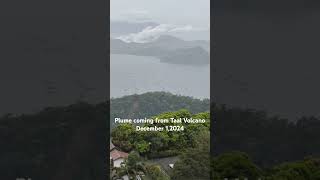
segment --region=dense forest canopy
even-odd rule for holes
[[[246,109],[227,107],[223,105],[214,105],[214,109],[210,115],[214,121],[209,124],[214,131],[214,138],[209,140],[214,146],[213,164],[217,165],[214,170],[222,176],[236,174],[255,177],[261,175],[276,179],[281,176],[289,180],[291,176],[296,175],[308,179],[316,179],[319,175],[319,160],[320,144],[318,138],[320,134],[320,121],[318,117],[302,117],[295,121],[275,116],[270,116],[265,112],[252,109]],[[8,114],[0,118],[0,157],[1,177],[14,179],[18,175],[43,179],[49,174],[54,174],[63,171],[63,157],[71,153],[72,157],[80,161],[84,160],[85,164],[74,162],[74,173],[81,171],[89,174],[98,174],[98,172],[88,172],[88,162],[93,162],[92,166],[96,165],[98,156],[94,158],[85,156],[83,154],[90,155],[94,153],[99,154],[99,149],[105,152],[105,142],[93,149],[89,148],[102,137],[98,132],[104,132],[105,128],[109,123],[108,104],[104,103],[93,105],[78,103],[71,106],[46,108],[40,112],[28,115],[20,115]],[[186,116],[208,116],[207,110],[209,105],[209,100],[200,100],[164,93],[148,93],[144,95],[134,95],[112,100],[114,112],[121,112],[123,115],[138,112],[147,117],[164,116],[175,114]],[[139,141],[130,141],[128,150],[135,149],[143,156],[151,157],[150,155],[164,156],[172,154],[181,156],[175,170],[176,176],[183,174],[187,169],[179,164],[189,162],[200,158],[196,153],[208,147],[196,144],[198,136],[190,132],[174,137],[169,134],[153,133],[149,137],[142,133],[137,137]],[[161,145],[150,146],[143,142],[152,138],[161,139]],[[131,110],[132,104],[124,105],[137,99],[143,102],[136,107],[136,111]],[[208,126],[186,128],[195,132],[205,132],[196,128],[204,128],[208,132]],[[168,151],[165,151],[169,144],[173,142],[174,138],[179,142]],[[186,147],[188,144],[190,149],[186,148],[184,152],[174,153],[174,149]],[[240,167],[244,167],[240,172],[238,168],[227,170],[223,167]],[[203,145],[208,134],[197,134],[204,139]],[[95,127],[96,122],[102,122],[99,127]],[[79,152],[78,156],[85,159],[78,159],[75,152]],[[239,162],[239,164],[232,164],[232,162]],[[234,158],[240,161],[229,160]],[[154,170],[158,167],[149,167]],[[188,110],[177,111],[184,108]],[[152,110],[149,113],[147,107]],[[242,152],[236,154],[234,151]],[[194,168],[191,163],[189,167]],[[116,142],[118,146],[122,145]]]
[[[0,179],[15,179],[18,177],[31,177],[36,180],[47,179],[73,179],[101,179],[105,177],[105,158],[106,154],[105,149],[105,132],[107,128],[106,117],[108,113],[107,104],[103,103],[96,105],[92,105],[85,103],[78,103],[69,106],[61,107],[51,107],[34,114],[15,116],[17,115],[8,114],[0,118]]]
[[[186,110],[179,110],[181,111],[163,113],[151,118],[168,119],[173,117],[176,118],[190,118],[205,119],[207,122],[200,124],[192,124],[184,123],[180,126],[184,126],[184,130],[175,132],[169,131],[157,131],[151,132],[149,131],[137,132],[134,124],[123,124],[119,125],[113,129],[111,135],[113,143],[118,147],[124,150],[129,151],[134,150],[138,152],[142,155],[145,155],[150,157],[154,157],[171,156],[179,154],[186,149],[196,146],[197,142],[196,136],[202,131],[207,131],[209,134],[210,122],[210,117],[209,112],[200,113],[196,114],[192,114]],[[177,125],[173,123],[160,124],[162,123],[152,124],[160,127],[172,125]],[[152,125],[146,124],[143,126],[150,126]]]
[[[125,96],[120,98],[114,98],[110,101],[111,107],[110,111],[111,115],[110,119],[111,127],[114,123],[114,118],[118,117],[119,118],[142,118],[154,116],[164,112],[177,111],[181,109],[185,109],[193,113],[198,113],[202,112],[209,111],[210,103],[209,99],[202,99],[204,100],[196,99],[191,97],[175,95],[165,92],[148,92],[148,93]]]
[[[298,160],[310,155],[316,156],[320,156],[320,143],[318,139],[320,135],[320,120],[315,117],[301,117],[296,121],[275,116],[268,116],[268,114],[264,112],[251,109],[229,108],[216,105],[213,114],[216,123],[213,124],[215,132],[215,139],[212,140],[215,145],[214,153],[217,154],[230,151],[242,151],[248,153],[254,160],[258,164],[264,167],[268,167],[272,165],[287,161]]]

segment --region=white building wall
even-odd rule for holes
[[[123,158],[120,158],[118,159],[114,161],[113,160],[114,167],[121,167],[121,163],[125,161],[124,160]]]
[[[129,177],[126,175],[121,178],[124,180],[129,180]]]

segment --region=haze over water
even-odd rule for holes
[[[190,96],[197,98],[209,98],[210,94],[210,77],[208,76],[210,68],[210,65],[200,66],[182,65],[163,63],[157,58],[142,56],[111,54],[110,62],[111,66],[111,78],[110,76],[111,97],[120,97],[126,95],[139,94],[154,91],[164,91],[179,95]]]

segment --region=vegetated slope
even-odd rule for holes
[[[105,133],[107,131],[106,122],[107,107],[105,103],[97,105],[92,105],[84,103],[79,103],[64,107],[55,107],[47,108],[37,113],[17,116],[8,114],[0,118],[0,179],[14,179],[18,177],[32,177],[32,179],[45,179],[49,177],[53,179],[64,179],[60,177],[68,179],[91,179],[95,177],[99,179],[105,177],[104,161],[106,156],[104,147],[106,146]]]
[[[250,109],[232,108],[224,106],[215,106],[214,110],[212,114],[216,122],[212,124],[215,134],[215,138],[210,141],[215,145],[214,154],[219,154],[234,151],[239,151],[244,152],[250,155],[256,163],[262,167],[269,167],[273,165],[288,161],[296,161],[308,156],[312,156],[319,157],[320,153],[320,144],[318,138],[320,135],[320,120],[316,117],[300,117],[297,121],[276,116],[272,116],[263,111],[258,111],[254,109]]]
[[[124,118],[142,118],[149,117],[165,112],[172,111],[176,111],[182,109],[186,109],[193,113],[197,113],[202,112],[209,111],[210,102],[209,99],[199,100],[201,99],[196,99],[191,97],[175,95],[165,92],[151,92],[138,95],[131,95],[118,98],[111,99],[111,117],[110,121],[112,126],[115,117]]]

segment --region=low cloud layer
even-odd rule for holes
[[[117,37],[117,39],[121,39],[120,40],[130,43],[129,42],[143,43],[150,42],[155,40],[160,36],[165,34],[176,33],[188,32],[197,31],[205,31],[209,29],[203,28],[197,28],[190,25],[182,26],[178,26],[170,24],[161,24],[157,26],[149,26],[144,29],[140,32],[136,33],[130,33],[132,34]]]

